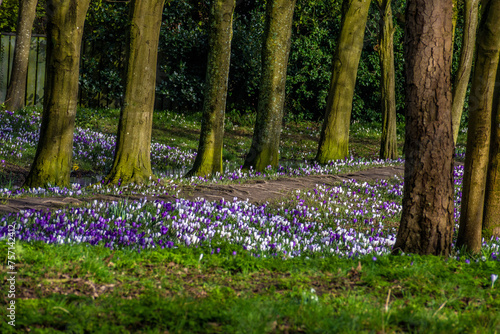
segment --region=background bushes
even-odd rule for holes
[[[331,75],[331,60],[334,53],[341,22],[341,0],[297,0],[293,26],[292,41],[286,89],[286,113],[289,118],[313,120],[321,120],[324,114]],[[210,0],[167,0],[165,5],[159,45],[156,108],[192,112],[200,111],[202,106],[208,44],[206,30]],[[80,102],[90,107],[120,107],[123,91],[122,74],[124,70],[128,7],[127,2],[106,2],[102,0],[93,0],[91,4],[85,25],[80,82]],[[240,0],[235,10],[233,41],[227,106],[228,112],[243,113],[256,111],[260,70],[260,58],[266,1]],[[380,122],[380,70],[377,39],[379,14],[376,1],[372,1],[363,50],[358,72],[353,105],[352,120]],[[394,0],[393,5],[395,33],[396,101],[398,116],[401,121],[404,105],[403,45],[405,0]],[[0,14],[0,30],[15,31],[15,16],[2,10]],[[45,33],[44,10],[42,4],[39,8],[34,33]],[[463,16],[459,15],[455,39],[455,50],[459,50],[462,34]],[[3,0],[2,9],[9,8],[14,14],[17,9],[17,0]],[[454,71],[458,66],[459,54],[455,52],[453,66]],[[459,1],[459,8],[463,7],[463,1]],[[465,110],[464,119],[468,116]]]

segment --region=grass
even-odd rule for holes
[[[70,208],[51,212],[54,220],[45,225],[40,223],[45,213],[36,216],[0,216],[0,227],[16,222],[28,231],[39,229],[40,235],[53,236],[72,224],[106,222],[110,227],[116,222],[141,223],[134,233],[150,236],[158,232],[161,224],[170,228],[164,236],[173,241],[172,248],[143,248],[118,244],[113,248],[85,243],[55,243],[16,241],[16,328],[0,321],[0,332],[61,333],[421,333],[500,333],[500,281],[493,287],[492,276],[500,274],[500,240],[485,241],[482,254],[472,255],[455,250],[449,258],[409,255],[389,256],[390,243],[383,244],[397,231],[402,187],[400,178],[383,181],[359,184],[346,182],[330,188],[319,186],[313,190],[292,194],[261,207],[229,213],[234,204],[203,206],[201,211],[189,211],[190,203],[180,203],[166,215],[153,203],[135,204],[123,201],[98,209],[90,203],[79,207],[99,214],[96,218]],[[189,150],[197,148],[200,115],[179,115],[169,112],[156,112],[154,118],[153,141]],[[320,128],[318,123],[299,120],[287,123],[283,130],[282,158],[292,160],[310,159],[314,155]],[[226,124],[225,158],[234,164],[240,163],[251,140],[253,114],[232,111]],[[380,135],[379,124],[353,123],[351,129],[351,149],[355,156],[370,159],[377,155]],[[79,109],[76,125],[107,133],[116,132],[118,110]],[[221,225],[212,239],[189,243],[182,241],[181,234],[210,218]],[[4,147],[0,158],[19,168],[26,168],[33,156],[33,148],[26,146],[20,158],[10,154]],[[305,245],[301,252],[293,253],[286,233],[277,228],[288,227],[307,232],[290,234]],[[9,246],[6,240],[0,240],[0,253],[3,259],[0,280],[4,283],[9,276],[6,263]],[[256,230],[248,234],[237,224],[255,211],[260,224],[248,225]],[[258,234],[264,248],[244,249],[246,237]],[[330,228],[342,237],[324,244],[319,241]],[[381,235],[378,252],[372,249],[365,256],[361,249]],[[75,162],[83,171],[100,172],[99,168],[82,161]],[[0,187],[13,187],[11,175],[0,175]],[[13,124],[13,130],[32,131],[36,125]],[[2,284],[0,291],[4,305],[10,300],[7,296],[8,284]],[[7,319],[7,307],[0,307],[0,318]],[[61,226],[54,230],[59,217],[66,217]],[[182,226],[183,216],[194,217]],[[264,218],[278,221],[277,226],[267,222]],[[404,127],[398,125],[399,141]],[[325,246],[319,250],[313,250],[313,245]],[[456,182],[458,194],[462,185]]]
[[[153,141],[188,151],[197,151],[201,122],[201,113],[184,114],[167,111],[156,111],[154,114],[152,135]],[[292,118],[287,118],[282,129],[280,156],[282,162],[312,160],[316,153],[321,127],[321,123],[299,119]],[[255,113],[232,110],[226,114],[223,156],[224,160],[234,165],[242,165],[251,143]],[[354,121],[351,126],[350,133],[350,152],[352,156],[372,159],[377,157],[380,147],[381,124],[377,123],[364,124]],[[119,109],[99,109],[79,108],[77,114],[75,122],[76,126],[107,134],[116,135],[120,113]],[[14,164],[19,167],[27,169],[33,160],[37,149],[32,145],[23,144],[20,150],[15,149],[9,150],[9,146],[15,146],[11,143],[4,143],[4,147],[0,155],[4,161]],[[103,167],[89,164],[88,159],[75,157],[74,166],[74,172],[81,174],[95,173],[100,174],[104,172]],[[38,123],[22,123],[18,122],[12,125],[14,131],[38,134]],[[23,116],[21,120],[41,114],[41,109],[32,107],[15,113]],[[399,123],[397,128],[399,147],[399,153],[402,154],[404,134],[404,125]],[[466,133],[460,132],[457,147],[461,150],[465,149]],[[9,176],[1,173],[0,177],[6,178]]]
[[[90,248],[83,245],[65,245],[59,246],[33,243],[22,245],[18,284],[20,293],[27,299],[18,299],[16,329],[39,333],[69,332],[126,333],[132,332],[153,333],[250,333],[295,332],[355,333],[364,332],[495,333],[500,328],[500,289],[491,287],[490,275],[499,269],[498,265],[490,261],[473,261],[468,264],[460,260],[415,256],[380,256],[375,259],[371,256],[349,259],[312,257],[283,260],[279,258],[257,258],[243,254],[234,257],[229,250],[200,258],[208,249],[149,250],[140,253],[123,250],[112,251],[101,247]],[[3,333],[15,332],[3,322],[0,328]],[[2,254],[6,247],[2,242]]]
[[[152,136],[154,141],[186,149],[197,150],[201,124],[201,112],[187,114],[168,111],[156,111],[154,115]],[[293,118],[293,115],[286,118],[282,130],[280,152],[280,159],[285,161],[292,160],[296,161],[311,160],[315,157],[321,129],[321,123],[317,122]],[[251,111],[245,111],[231,110],[226,114],[223,159],[232,162],[242,163],[251,143],[256,113]],[[382,125],[376,122],[372,123],[362,123],[353,120],[350,130],[350,152],[352,156],[372,159],[378,156],[380,148],[380,140]],[[89,127],[104,133],[115,134],[117,130],[117,121],[119,117],[119,110],[113,109],[103,109],[97,110],[80,108],[76,120],[76,124],[83,127]],[[404,123],[397,123],[397,137],[399,154],[402,155],[404,136]],[[457,147],[464,148],[466,140],[466,132],[460,131]]]
[[[155,111],[153,122],[153,140],[157,142],[178,147],[184,149],[197,150],[201,124],[201,113],[181,114],[169,111]],[[313,159],[316,153],[321,127],[321,123],[304,120],[296,120],[292,118],[286,120],[282,130],[280,153],[280,159],[286,161],[291,160],[300,161]],[[228,161],[242,164],[251,143],[253,131],[253,126],[256,116],[254,112],[243,112],[232,110],[226,114],[223,159]],[[380,142],[381,123],[365,124],[354,122],[351,128],[351,152],[353,156],[372,159],[378,155]],[[97,131],[111,134],[115,134],[117,130],[117,119],[119,119],[119,111],[110,109],[96,110],[82,108],[77,112],[76,125],[83,127],[89,127]],[[402,146],[404,129],[402,123],[398,127],[398,140],[400,144],[400,153],[402,153]]]

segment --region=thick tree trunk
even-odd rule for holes
[[[459,67],[456,74],[453,87],[452,122],[454,137],[454,143],[456,144],[458,137],[460,124],[468,85],[471,71],[475,45],[478,20],[478,12],[479,0],[465,0],[464,25],[461,54],[460,58]]]
[[[406,12],[405,50],[406,68],[406,132],[405,148],[406,156],[403,205],[401,222],[393,252],[397,253],[401,251],[408,253],[443,255],[449,255],[452,241],[454,205],[453,196],[453,139],[451,125],[451,76],[452,0],[408,0]]]
[[[34,161],[24,186],[37,187],[50,185],[61,186],[68,186],[70,179],[74,126],[77,104],[80,49],[84,23],[90,0],[48,0],[47,5],[48,32],[47,45],[47,65],[45,85],[44,106],[39,140]]]
[[[12,71],[9,85],[5,101],[6,109],[9,110],[17,110],[23,108],[25,105],[26,83],[30,48],[31,42],[31,36],[33,24],[36,14],[37,0],[20,0],[17,25],[16,30],[16,42],[14,52]]]
[[[492,236],[500,237],[500,84],[500,64],[497,70],[497,84],[495,88],[495,101],[492,118],[492,129],[490,145],[490,154],[489,163],[486,186],[483,225],[483,236],[488,239]]]
[[[378,0],[380,12],[379,31],[379,51],[381,71],[381,93],[382,115],[382,130],[380,154],[380,159],[394,159],[398,158],[396,124],[396,107],[395,84],[394,51],[393,35],[394,35],[393,19],[390,0]]]
[[[293,15],[296,0],[269,0],[267,4],[265,28],[264,33],[264,43],[262,53],[262,66],[257,117],[251,147],[244,164],[244,170],[252,167],[257,171],[264,171],[267,166],[277,167],[279,159],[279,147],[285,97],[286,74],[291,42],[291,31]]]
[[[365,29],[370,4],[371,0],[344,0],[342,11],[342,26],[333,61],[333,66],[331,82],[327,103],[324,122],[322,127],[316,159],[319,163],[326,163],[330,161],[344,158],[348,156],[349,131],[352,103],[358,67],[362,49]]]
[[[499,64],[500,46],[500,0],[487,0],[482,3],[483,13],[479,27],[477,41],[477,51],[469,104],[470,105],[469,122],[464,175],[463,180],[463,192],[461,204],[461,213],[460,224],[457,242],[457,247],[463,247],[473,252],[479,252],[481,248],[483,221],[483,214],[488,166],[490,157],[490,149],[492,118],[492,110],[494,103],[494,95],[495,81]],[[491,176],[495,181],[494,172]]]
[[[203,115],[199,145],[198,152],[193,167],[186,175],[186,177],[195,176],[208,176],[217,173],[222,173],[223,169],[222,160],[225,109],[226,103],[228,77],[229,71],[231,48],[233,14],[235,6],[235,0],[214,0],[210,10],[209,52],[206,78],[205,83],[205,92],[203,110]]]
[[[147,181],[153,176],[151,167],[150,156],[152,124],[154,107],[157,59],[159,36],[164,3],[164,0],[132,0],[130,10],[130,26],[127,50],[126,80],[125,85],[124,104],[121,110],[113,166],[106,179],[107,183],[135,183],[139,184]]]

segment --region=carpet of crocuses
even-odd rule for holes
[[[389,253],[395,240],[401,210],[403,179],[394,179],[360,183],[352,179],[332,187],[321,185],[308,191],[298,191],[279,202],[257,205],[244,201],[208,201],[202,198],[194,200],[178,199],[172,202],[144,199],[140,201],[103,202],[93,201],[82,206],[50,211],[27,210],[0,217],[0,238],[5,238],[8,224],[16,223],[16,239],[24,241],[40,241],[51,244],[76,244],[101,245],[112,249],[125,248],[138,250],[161,248],[200,247],[208,253],[217,253],[228,245],[235,245],[243,252],[248,252],[257,257],[279,256],[285,259],[300,256],[327,256],[354,257],[367,254],[380,255]],[[197,183],[242,181],[257,177],[302,176],[317,174],[337,173],[348,167],[364,168],[403,163],[398,161],[347,159],[322,166],[305,162],[298,166],[282,166],[276,170],[269,169],[268,173],[243,172],[239,167],[211,179],[195,178],[182,182]],[[175,191],[175,186],[152,182],[149,186],[112,187],[99,184],[84,188],[74,183],[71,188],[26,189],[0,189],[0,198],[28,195],[43,196],[76,196],[100,193],[119,193],[123,192],[152,195]],[[23,144],[35,145],[37,136],[27,132],[40,120],[36,115],[25,119],[8,112],[1,112],[0,141],[4,144],[0,150],[0,156],[11,154],[22,155]],[[115,137],[77,128],[75,132],[75,156],[101,163],[104,169],[112,155]],[[152,158],[157,165],[186,166],[193,160],[194,153],[152,143]],[[484,259],[499,261],[500,239],[484,240]],[[456,166],[455,171],[455,217],[458,225],[463,166]],[[181,175],[160,174],[174,184],[181,182]]]
[[[37,145],[39,134],[39,127],[41,120],[41,114],[35,110],[28,115],[21,113],[15,113],[8,111],[0,111],[0,141],[2,145],[0,148],[0,156],[14,156],[21,159],[24,151],[28,148],[33,148]],[[105,134],[88,129],[78,127],[75,127],[73,147],[73,160],[80,161],[90,162],[93,169],[100,171],[109,170],[112,165],[116,135]],[[184,150],[158,143],[151,144],[151,160],[152,166],[157,167],[161,170],[166,170],[174,168],[180,168],[193,162],[196,155],[195,152]]]

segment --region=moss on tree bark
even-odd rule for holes
[[[150,158],[152,125],[154,106],[158,46],[164,0],[132,0],[130,10],[130,25],[127,49],[127,62],[126,69],[124,103],[121,110],[113,166],[106,179],[107,183],[117,184],[134,183],[138,184],[146,182],[153,177]]]
[[[352,103],[358,67],[362,49],[365,29],[369,8],[371,0],[344,0],[342,10],[342,26],[333,61],[332,75],[324,121],[322,126],[316,159],[320,163],[326,163],[330,161],[344,158],[348,156],[349,131]]]
[[[262,65],[257,113],[252,142],[249,152],[246,157],[243,168],[248,170],[251,166],[257,171],[263,172],[267,166],[277,167],[279,159],[279,147],[285,97],[285,87],[288,59],[290,50],[292,21],[296,0],[271,0],[267,2],[263,49],[262,50]]]
[[[500,45],[500,1],[496,0],[488,0],[482,3],[483,14],[479,26],[476,49],[476,58],[470,97],[469,125],[467,143],[461,207],[460,226],[457,241],[457,247],[464,247],[473,252],[479,252],[481,247],[485,202],[485,193],[487,185],[488,167],[489,166],[497,169],[489,172],[489,197],[487,202],[493,201],[498,193],[498,164],[498,149],[496,140],[497,128],[492,137],[492,125],[498,121],[496,113],[498,106],[493,113],[494,106],[498,103],[498,86],[496,87],[497,72],[499,67]],[[488,221],[487,232],[491,233],[494,222],[497,218]],[[493,218],[491,215],[499,204],[489,203],[494,205],[490,209],[488,217]],[[490,153],[490,146],[493,141],[493,148]]]
[[[381,72],[381,96],[382,118],[382,131],[380,153],[380,159],[394,159],[398,158],[396,123],[396,107],[395,84],[394,50],[393,36],[394,34],[393,19],[390,0],[378,0],[380,13],[379,30],[379,49]]]
[[[70,179],[74,126],[77,104],[80,51],[84,23],[90,0],[48,0],[47,5],[48,32],[47,45],[47,63],[44,100],[44,106],[39,140],[34,161],[25,182],[25,186],[32,187],[40,187],[49,185],[62,186],[68,186]]]
[[[208,176],[217,173],[223,173],[222,154],[223,146],[224,124],[228,79],[231,50],[232,30],[233,14],[235,6],[235,0],[214,0],[210,10],[209,52],[205,87],[202,124],[198,152],[193,167],[186,175],[186,177],[197,176]]]
[[[494,237],[500,237],[500,84],[500,63],[497,70],[497,84],[495,88],[495,100],[492,117],[492,128],[490,144],[490,153],[485,195],[483,226],[483,236],[487,239]]]
[[[37,0],[19,0],[19,7],[18,20],[16,30],[16,39],[10,83],[6,94],[5,105],[7,110],[17,110],[23,108],[25,105],[26,85],[29,56],[33,23],[36,15]]]
[[[402,216],[393,253],[398,252],[441,255],[448,256],[451,250],[454,220],[453,177],[453,139],[451,125],[451,85],[452,25],[452,0],[408,0],[406,14],[405,47],[406,73],[406,132],[405,149],[406,157]]]
[[[454,45],[456,31],[456,27],[458,19],[459,14],[458,5],[458,0],[452,0],[453,11],[452,18],[452,49]]]
[[[458,137],[461,119],[471,71],[475,45],[479,11],[479,0],[465,0],[464,24],[464,28],[462,40],[462,46],[459,65],[455,78],[453,86],[452,123],[454,138],[454,143],[456,144]]]

